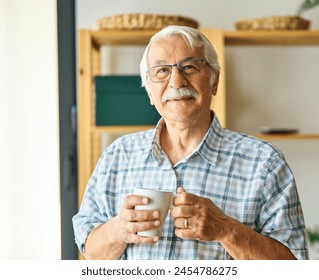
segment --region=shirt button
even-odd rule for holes
[[[167,241],[168,237],[167,236],[163,236],[163,240],[166,241]]]

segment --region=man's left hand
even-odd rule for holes
[[[174,218],[175,234],[179,237],[185,239],[194,239],[204,241],[220,240],[226,233],[228,217],[213,203],[210,199],[186,192],[183,187],[178,187],[177,194],[174,200],[174,207],[171,211],[171,217]]]

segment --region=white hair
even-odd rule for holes
[[[210,81],[213,85],[215,78],[216,74],[220,72],[221,68],[219,64],[217,54],[214,48],[211,43],[206,36],[196,29],[189,27],[184,26],[170,25],[161,30],[157,33],[150,39],[149,43],[145,49],[141,60],[140,67],[140,72],[143,88],[146,84],[147,74],[146,72],[148,68],[147,57],[150,48],[153,43],[157,40],[161,38],[166,38],[175,36],[179,36],[185,39],[185,40],[193,51],[195,47],[196,48],[204,47],[204,56],[207,61],[211,67],[212,73]]]

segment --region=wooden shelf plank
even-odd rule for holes
[[[228,46],[253,45],[319,45],[319,30],[303,30],[299,31],[224,31],[225,39],[225,44]],[[158,31],[156,30],[134,30],[130,31],[120,30],[106,30],[102,31],[92,31],[93,42],[98,46],[107,45],[146,45],[151,37]]]
[[[107,30],[103,31],[92,31],[92,38],[95,44],[100,47],[100,46],[105,45],[147,45],[151,37],[155,34],[157,30],[150,30],[144,31],[146,30],[140,31],[141,30],[133,31],[126,31]]]
[[[315,45],[319,45],[319,30],[307,31],[225,31],[225,44],[228,46],[253,45]]]
[[[271,141],[280,140],[319,140],[319,134],[255,134],[254,136],[258,138]]]

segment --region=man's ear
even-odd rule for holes
[[[213,86],[213,95],[214,97],[217,93],[219,80],[219,73],[215,73],[215,78]]]

